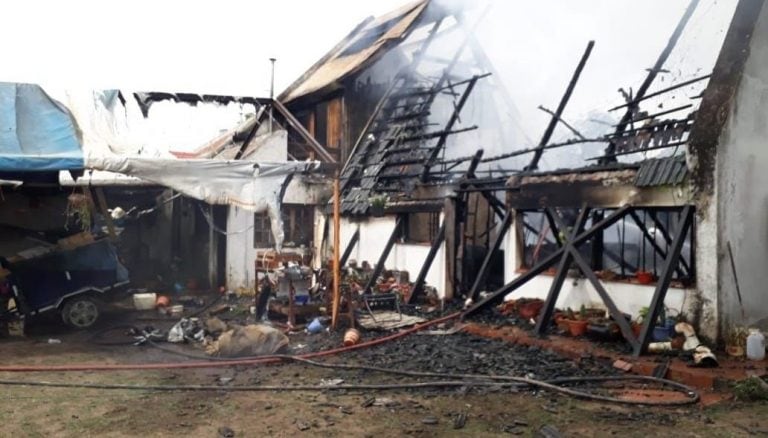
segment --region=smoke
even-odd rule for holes
[[[595,46],[562,118],[587,137],[610,134],[622,111],[608,112],[609,108],[625,102],[618,89],[636,90],[659,55],[688,5],[688,0],[652,0],[640,3],[627,0],[587,0],[576,2],[565,0],[520,1],[489,0],[484,2],[452,0],[438,0],[436,4],[465,17],[465,22],[496,74],[481,80],[461,114],[461,127],[479,125],[479,130],[450,136],[446,157],[470,155],[478,148],[484,148],[486,157],[537,145],[551,116],[537,107],[556,108],[589,40],[595,40]],[[649,92],[711,72],[738,0],[702,0],[664,67],[666,71],[658,76]],[[555,149],[545,153],[540,163],[542,169],[585,166],[592,163],[583,159],[601,154],[604,146],[599,143]],[[644,102],[642,110],[653,113],[690,103],[698,105],[697,97],[706,85],[704,81]],[[430,56],[450,59],[463,44],[465,32],[449,30],[430,47]],[[489,67],[468,48],[454,71],[457,80],[488,71]],[[449,116],[457,96],[442,95],[436,102],[437,114],[431,115],[436,122]],[[576,136],[559,123],[549,143],[565,141]],[[530,155],[495,164],[504,168],[520,168],[526,164]],[[428,76],[440,73],[439,66],[430,72],[425,65],[421,73]],[[682,119],[689,110],[667,116]]]

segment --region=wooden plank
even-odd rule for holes
[[[445,205],[443,210],[444,214],[444,222],[446,226],[445,231],[445,260],[446,266],[445,273],[446,277],[445,294],[446,297],[453,297],[456,287],[455,281],[456,277],[456,252],[457,232],[456,209],[456,198],[448,197],[445,201]]]
[[[337,97],[328,101],[327,112],[326,137],[326,147],[330,149],[337,150],[340,148],[343,141],[343,136],[342,103],[341,97]]]

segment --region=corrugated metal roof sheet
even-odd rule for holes
[[[678,155],[669,157],[649,159],[643,162],[640,167],[635,178],[635,186],[640,187],[649,187],[669,185],[678,185],[682,183],[688,174],[688,170],[684,155]]]

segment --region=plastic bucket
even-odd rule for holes
[[[134,307],[138,310],[151,310],[155,308],[157,297],[157,293],[138,293],[133,295],[133,299]]]

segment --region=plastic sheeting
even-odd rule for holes
[[[0,171],[18,172],[23,171],[40,171],[78,169],[83,168],[83,156],[77,128],[69,111],[48,96],[40,86],[31,84],[0,83]]]
[[[251,161],[232,161],[197,159],[190,160],[117,157],[89,157],[86,164],[88,168],[116,172],[150,181],[173,189],[187,196],[212,204],[236,206],[252,212],[267,212],[270,216],[272,230],[278,251],[281,247],[284,237],[280,208],[281,193],[288,176],[294,173],[315,170],[320,166],[318,162],[263,163]]]

